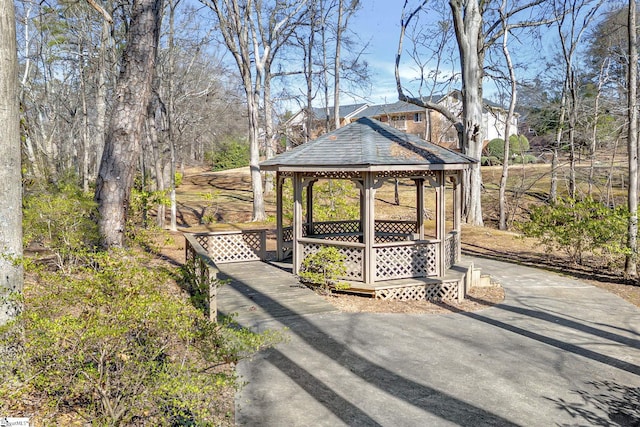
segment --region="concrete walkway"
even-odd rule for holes
[[[575,279],[539,270],[491,260],[466,258],[502,284],[507,293],[502,304],[474,313],[434,315],[321,313],[297,315],[305,309],[292,301],[280,303],[278,294],[257,293],[254,298],[270,302],[264,314],[272,312],[277,318],[254,323],[257,329],[288,327],[289,341],[239,364],[238,371],[246,385],[236,398],[236,423],[247,426],[507,426],[565,426],[569,425],[640,426],[640,309],[611,294]]]

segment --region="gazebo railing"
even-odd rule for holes
[[[318,236],[325,239],[336,240],[335,236],[341,237],[362,236],[362,231],[360,228],[360,221],[356,220],[346,220],[342,221],[332,221],[314,222],[312,227],[313,233],[310,233],[311,228],[308,223],[304,223],[302,227],[302,237]],[[388,220],[375,220],[375,232],[382,242],[404,240],[409,236],[416,232],[416,221]],[[293,228],[289,226],[282,229],[282,237],[284,243],[293,242]]]
[[[460,244],[459,233],[455,230],[448,233],[446,237],[445,244],[445,265],[446,269],[450,269],[454,264],[459,261],[458,257]]]
[[[438,261],[441,248],[440,240],[427,240],[378,242],[373,245],[375,268],[375,281],[379,281],[408,278],[431,277],[445,274],[439,271]],[[335,247],[345,256],[345,265],[347,272],[341,279],[345,280],[362,281],[364,277],[364,244],[359,242],[312,237],[304,237],[299,240],[302,247],[302,258],[314,253],[324,246]],[[455,231],[450,231],[445,238],[445,268],[449,269],[458,261],[459,245],[459,234]]]
[[[430,241],[393,242],[384,244],[374,245],[375,259],[375,281],[405,278],[426,277],[438,275],[437,259],[437,254],[439,250],[439,241],[430,240]]]
[[[302,246],[302,259],[317,252],[323,247],[336,247],[340,253],[345,256],[345,262],[346,274],[339,279],[345,280],[362,281],[363,279],[364,251],[365,245],[361,243],[346,242],[312,238],[302,238],[299,241]]]

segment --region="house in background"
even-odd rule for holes
[[[345,105],[339,108],[341,127],[363,117],[373,118],[389,124],[397,129],[417,136],[438,145],[453,149],[460,149],[458,135],[453,123],[437,111],[423,108],[406,102],[398,101],[390,104],[370,105],[364,103]],[[491,140],[497,138],[504,139],[507,111],[497,104],[485,99],[484,103],[482,124],[485,138],[485,145]],[[462,112],[461,92],[456,90],[444,95],[431,96],[432,101],[443,105],[459,117]],[[308,139],[314,139],[326,132],[326,111],[322,108],[312,108],[313,118],[312,127],[308,133]],[[307,120],[306,110],[302,110],[289,119],[286,124],[288,135],[302,135],[306,134]],[[511,134],[517,134],[518,120],[517,114],[513,119],[511,125]],[[329,108],[329,123],[333,123],[333,108]],[[302,141],[291,145],[299,145]],[[302,139],[298,136],[297,140]]]
[[[326,108],[313,107],[311,112],[312,118],[311,123],[311,127],[308,126],[308,117],[306,109],[300,110],[288,119],[285,124],[285,133],[288,147],[296,146],[308,141],[315,139],[326,132],[327,126],[333,131],[334,107]],[[340,127],[352,122],[355,115],[369,107],[369,104],[363,103],[339,106]]]

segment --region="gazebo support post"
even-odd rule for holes
[[[277,260],[282,261],[284,257],[283,242],[283,183],[284,179],[279,171],[276,174],[276,233],[277,239]]]
[[[416,187],[416,231],[418,240],[424,240],[424,178],[418,178],[414,180]]]
[[[364,203],[363,234],[363,242],[365,246],[364,250],[363,265],[363,279],[366,284],[373,284],[375,280],[375,257],[373,245],[375,240],[375,201],[374,176],[372,172],[365,172],[364,181]]]
[[[313,220],[313,187],[316,180],[311,180],[309,181],[304,181],[304,186],[305,184],[307,189],[306,210],[307,233],[309,237],[315,234]]]
[[[457,171],[455,176],[452,176],[451,179],[453,183],[454,193],[454,197],[453,201],[454,205],[454,222],[453,226],[456,233],[456,240],[457,238],[456,247],[456,261],[460,261],[461,257],[461,215],[462,197],[461,172]]]
[[[437,203],[436,221],[437,233],[436,237],[439,241],[438,270],[439,268],[438,276],[444,276],[446,271],[446,215],[445,192],[446,188],[445,173],[444,171],[439,171],[437,178],[438,185],[437,186],[437,198],[436,205]]]
[[[364,227],[364,222],[366,214],[365,212],[366,208],[365,197],[365,192],[364,188],[365,184],[363,179],[359,179],[354,181],[359,190],[360,206],[359,228],[358,232],[363,233]],[[364,233],[363,235],[363,243],[364,241]]]
[[[293,274],[298,275],[302,261],[302,246],[299,242],[299,239],[302,238],[302,191],[303,189],[301,173],[295,172],[293,176],[294,210],[293,215]]]

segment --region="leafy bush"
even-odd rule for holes
[[[91,195],[84,193],[72,178],[40,188],[32,189],[26,192],[23,201],[23,219],[24,241],[25,245],[38,244],[55,254],[57,266],[61,268],[78,261],[86,251],[91,251],[98,247],[99,241],[99,233],[95,219],[97,215],[97,206]]]
[[[500,163],[504,157],[504,140],[500,138],[496,138],[491,140],[488,144],[486,148],[486,152],[488,157],[494,157],[500,160]]]
[[[523,135],[512,135],[509,137],[510,147],[510,153],[517,155],[521,155],[525,153],[530,150],[530,145],[528,139]]]
[[[250,152],[248,144],[232,140],[225,142],[216,150],[206,153],[205,157],[212,165],[213,170],[217,171],[243,167],[248,166],[250,158],[249,157]]]
[[[176,188],[180,186],[182,182],[183,178],[183,174],[180,172],[175,172],[174,177],[175,186]]]
[[[299,276],[304,283],[318,286],[323,293],[329,293],[332,287],[335,289],[344,289],[349,288],[347,284],[338,280],[342,276],[346,275],[346,265],[345,267],[346,256],[335,247],[324,246],[314,254],[310,254],[303,260]]]
[[[531,211],[529,221],[520,225],[521,229],[526,236],[538,238],[549,250],[557,249],[565,251],[572,261],[580,264],[584,263],[584,255],[589,253],[603,257],[611,264],[620,260],[621,256],[628,253],[625,242],[628,217],[627,209],[623,207],[610,208],[591,198],[580,200],[567,198],[558,200],[555,205],[545,205],[534,207]]]
[[[528,139],[523,135],[511,135],[509,138],[510,149],[509,147],[510,157],[517,159],[518,156],[521,158],[519,162],[522,163],[522,156],[531,148]],[[487,154],[487,157],[494,157],[498,159],[501,165],[504,159],[504,140],[500,138],[495,138],[489,142],[485,150]],[[525,161],[525,163],[529,163],[529,161]]]
[[[9,408],[18,408],[29,402],[41,401],[40,409],[49,408],[49,413],[42,415],[51,420],[48,424],[69,424],[69,417],[72,412],[91,425],[219,425],[226,414],[221,413],[219,397],[224,389],[237,387],[238,383],[233,373],[220,367],[225,363],[236,362],[279,338],[274,334],[255,334],[236,325],[210,323],[181,296],[162,291],[162,284],[169,280],[170,272],[149,267],[149,260],[129,251],[91,254],[88,264],[65,272],[35,271],[25,290],[25,309],[18,321],[12,325],[14,338],[17,332],[25,338],[21,359],[11,364],[4,360],[0,368],[0,413],[10,413]],[[7,333],[4,338],[11,340],[13,334]]]

